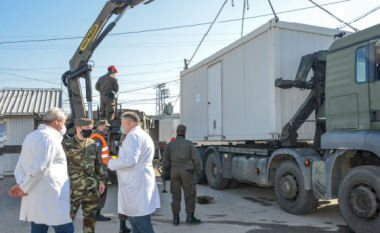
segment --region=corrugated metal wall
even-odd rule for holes
[[[22,114],[45,113],[49,109],[53,107],[62,107],[62,90],[58,89],[4,89],[0,91],[0,115],[7,113],[17,114]]]
[[[0,179],[2,179],[4,174],[4,158],[3,160],[4,156],[0,156]]]
[[[18,159],[20,155],[19,153],[17,154],[5,154],[1,157],[3,157],[3,172],[4,176],[12,176],[17,163]]]
[[[5,122],[7,122],[7,139],[4,143],[4,146],[17,146],[22,144],[25,138],[28,134],[34,130],[34,117],[13,117],[9,119],[4,119]],[[20,153],[10,154],[6,154],[4,153],[2,162],[4,175],[13,175],[13,172],[18,160]]]
[[[3,134],[5,134],[5,132],[6,128],[5,130],[3,119],[0,119],[0,179],[4,178],[3,177],[4,169],[3,154],[2,149],[3,151],[3,141],[5,138],[4,139]]]
[[[7,139],[4,144],[4,146],[9,145],[22,145],[22,143],[27,135],[28,134],[33,131],[34,131],[34,118],[32,117],[13,117],[9,119],[4,119],[7,123]]]

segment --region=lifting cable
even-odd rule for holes
[[[205,38],[210,30],[214,24],[218,17],[228,0],[225,0],[225,1],[222,6],[214,20],[205,34],[202,39],[195,51],[191,58],[187,64],[186,67],[188,67],[188,64],[189,66],[192,60],[199,48]],[[233,5],[233,0],[232,3]]]
[[[249,3],[248,1],[250,0],[244,0],[243,10],[242,23],[241,33],[241,37],[243,37],[244,24],[245,14],[245,10],[247,4],[247,10],[249,10]]]
[[[329,14],[330,15],[337,20],[344,24],[352,29],[356,32],[359,31],[359,30],[353,27],[349,24],[340,19],[325,9],[319,5],[314,2],[315,1],[309,0],[311,2],[322,10]]]
[[[358,21],[362,19],[372,13],[378,10],[379,8],[380,10],[380,6],[377,7],[362,15],[348,22],[348,24],[350,24]],[[345,24],[343,24],[341,25],[336,29],[342,29],[348,25]]]
[[[277,23],[279,19],[275,12],[275,11],[272,5],[270,0],[268,0],[269,3],[271,8],[276,21]]]

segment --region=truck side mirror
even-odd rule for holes
[[[375,48],[380,48],[380,40],[378,40],[375,45],[377,47]]]
[[[380,53],[380,40],[378,40],[375,45],[376,51],[378,53]]]

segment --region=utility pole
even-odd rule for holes
[[[156,91],[156,115],[163,115],[164,111],[165,103],[165,99],[170,97],[169,89],[167,88],[165,83],[161,83],[163,84],[159,84],[155,87]]]

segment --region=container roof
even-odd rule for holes
[[[19,89],[5,88],[0,91],[0,116],[9,115],[16,115],[21,116],[26,115],[41,114],[43,115],[47,110],[53,107],[57,107],[62,108],[62,89],[24,89],[26,88]]]

